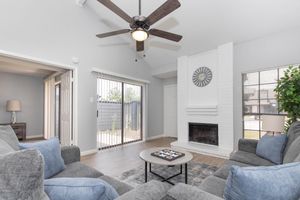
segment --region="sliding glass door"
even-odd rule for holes
[[[116,81],[100,78],[98,78],[97,83],[97,138],[98,148],[102,149],[120,145],[131,142],[142,140],[142,86],[134,85],[123,82]]]

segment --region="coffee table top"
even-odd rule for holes
[[[173,148],[163,147],[156,147],[158,148],[153,148],[147,149],[141,152],[140,154],[140,158],[147,162],[160,165],[179,165],[184,164],[192,160],[193,159],[193,155],[190,153],[189,152]],[[172,161],[168,161],[151,155],[151,153],[162,150],[164,149],[169,149],[180,152],[185,154],[183,157],[176,159]]]

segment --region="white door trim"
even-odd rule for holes
[[[72,126],[73,130],[74,137],[72,143],[74,145],[78,145],[78,94],[78,70],[76,66],[74,65],[65,64],[53,62],[45,59],[42,59],[25,55],[14,53],[8,51],[0,50],[0,57],[4,57],[11,58],[23,61],[31,62],[36,64],[47,65],[47,67],[59,68],[73,71],[73,128]]]

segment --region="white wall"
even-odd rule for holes
[[[75,1],[63,1],[59,0],[45,1],[28,0],[24,1],[14,0],[3,0],[0,4],[0,28],[1,36],[0,38],[1,50],[7,51],[56,62],[66,65],[72,65],[71,60],[74,56],[80,58],[80,63],[76,66],[78,69],[78,119],[79,145],[82,151],[92,150],[96,148],[96,76],[90,72],[94,67],[150,81],[148,105],[148,136],[152,137],[163,133],[163,94],[162,81],[152,77],[150,68],[142,59],[135,63],[136,53],[123,43],[125,42],[117,37],[101,40],[95,37],[96,34],[110,30],[112,29],[104,25],[99,17],[88,7],[80,7],[75,4]],[[91,96],[95,101],[90,102]],[[48,9],[53,7],[57,9]],[[116,19],[121,20],[117,16]]]
[[[177,84],[166,84],[168,85],[164,85],[164,135],[170,137],[177,137]]]
[[[30,76],[7,73],[0,72],[0,123],[10,123],[11,113],[6,111],[6,100],[16,99],[20,100],[22,104],[22,111],[17,113],[17,122],[25,122],[27,125],[27,136],[43,136],[43,116],[44,94],[44,85],[43,78]]]
[[[279,66],[283,66],[291,64],[300,64],[300,28],[295,28],[279,33],[267,36],[262,38],[237,44],[234,47],[234,110],[235,144],[237,144],[238,139],[242,137],[242,79],[241,74],[247,72],[253,72],[258,71],[264,69],[270,69]]]
[[[183,56],[178,59],[178,141],[172,144],[172,145],[185,148],[199,152],[224,157],[228,157],[233,149],[234,132],[233,121],[233,43],[227,43],[213,50],[190,56]],[[189,142],[188,133],[188,123],[201,123],[218,124],[219,141],[219,145],[215,146],[202,144],[197,144]],[[213,74],[213,77],[209,85],[202,87],[195,86],[192,80],[193,72],[198,68],[204,66],[210,68]]]

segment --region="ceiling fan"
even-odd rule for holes
[[[172,33],[157,29],[149,29],[155,23],[169,14],[174,11],[181,6],[180,2],[177,0],[168,0],[157,9],[148,16],[149,17],[142,16],[141,11],[141,0],[139,0],[139,15],[137,16],[131,17],[127,14],[110,0],[97,0],[102,4],[116,14],[129,23],[130,29],[124,29],[106,33],[95,35],[99,38],[103,38],[117,35],[131,32],[131,35],[134,40],[136,40],[136,49],[139,53],[139,51],[144,51],[144,41],[151,35],[159,37],[176,42],[179,42],[183,36]]]

